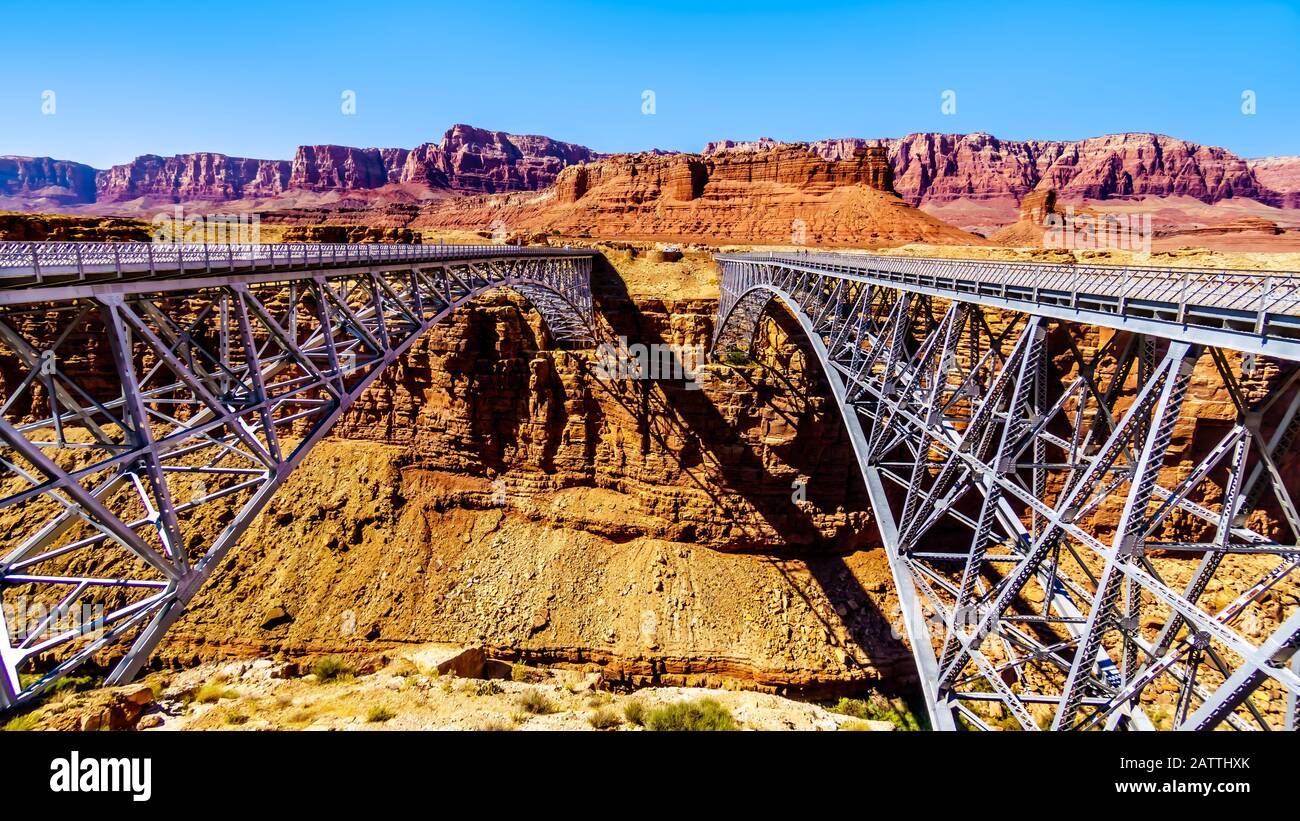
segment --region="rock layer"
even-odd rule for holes
[[[97,173],[94,196],[78,202],[119,202],[144,197],[170,202],[227,201],[275,196],[289,191],[346,192],[372,190],[395,184],[409,183],[460,192],[483,193],[540,189],[550,185],[565,166],[594,159],[600,155],[584,147],[532,135],[518,136],[458,124],[447,131],[439,143],[426,143],[412,150],[400,148],[362,148],[334,145],[299,146],[293,161],[248,159],[212,153],[183,154],[170,157],[147,155]]]
[[[285,161],[250,159],[211,153],[198,153],[163,157],[156,155],[143,155],[130,162],[99,172],[96,179],[96,202],[119,202],[143,197],[166,202],[209,201],[223,202],[248,197],[270,196],[285,190],[291,171],[291,163]]]
[[[912,205],[961,199],[981,200],[1006,198],[1018,201],[1032,190],[1055,189],[1064,201],[1142,196],[1189,196],[1208,204],[1241,196],[1280,206],[1286,198],[1258,178],[1247,161],[1222,148],[1200,145],[1168,136],[1148,133],[1113,134],[1077,141],[1001,140],[987,133],[964,134],[915,133],[896,139],[831,139],[806,143],[807,148],[826,159],[842,159],[865,147],[886,147],[897,192]],[[719,142],[706,145],[706,155],[770,149],[772,141],[762,140],[748,143]]]
[[[880,245],[913,242],[980,244],[982,240],[910,207],[893,193],[891,172],[883,147],[860,147],[846,160],[828,160],[801,146],[781,146],[755,151],[734,151],[711,155],[624,155],[572,166],[560,173],[550,197],[460,198],[424,206],[412,227],[481,229],[500,222],[511,230],[557,231],[570,234],[708,243],[751,242],[798,245]]]
[[[0,156],[0,197],[15,197],[26,198],[55,205],[69,205],[93,202],[95,197],[95,169],[83,164],[44,157],[37,158],[10,156]]]

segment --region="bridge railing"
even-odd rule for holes
[[[363,265],[443,260],[471,257],[585,255],[591,252],[577,249],[502,245],[382,244],[325,244],[303,243],[250,244],[31,242],[0,242],[0,278],[34,278],[39,282],[49,275],[100,273],[163,273],[198,270],[230,270],[269,267],[310,267]]]
[[[825,252],[785,253],[721,254],[720,259],[792,264],[821,271],[849,274],[866,274],[879,279],[987,296],[1037,300],[1048,294],[1059,304],[1063,295],[1075,302],[1097,297],[1112,303],[1148,303],[1177,306],[1180,317],[1190,310],[1206,308],[1266,315],[1300,316],[1300,273],[1270,270],[1244,271],[1226,269],[1145,267],[900,257]]]

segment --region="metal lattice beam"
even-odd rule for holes
[[[221,246],[0,243],[0,363],[4,364],[0,443],[0,512],[9,530],[0,553],[0,709],[27,701],[91,659],[126,643],[106,681],[120,684],[135,676],[176,618],[293,470],[376,378],[430,328],[485,291],[508,287],[530,300],[557,340],[581,344],[593,341],[590,252],[503,246]],[[213,539],[209,517],[234,511]]]
[[[1110,729],[1195,728],[1277,729],[1293,727],[1300,681],[1295,660],[1300,628],[1294,593],[1300,523],[1284,459],[1300,423],[1300,278],[1292,274],[1036,265],[803,253],[719,256],[724,277],[713,351],[754,351],[757,328],[776,303],[796,317],[821,363],[844,417],[896,584],[901,613],[935,728]],[[1217,409],[1208,451],[1191,442],[1207,406]]]

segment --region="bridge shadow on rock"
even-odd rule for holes
[[[846,668],[877,672],[879,679],[866,675],[861,683],[908,697],[917,695],[912,657],[878,603],[892,610],[896,598],[869,510],[868,498],[844,425],[816,359],[793,318],[780,309],[769,316],[771,335],[781,341],[775,362],[757,361],[746,367],[710,366],[703,388],[682,379],[590,379],[590,383],[637,418],[646,444],[672,456],[686,477],[705,492],[732,525],[722,550],[766,557],[824,625],[828,641]],[[597,257],[592,276],[593,298],[609,339],[672,348],[662,331],[664,323],[647,314],[630,295],[620,274],[602,257]],[[716,401],[724,390],[726,399],[748,393],[755,399],[750,414],[736,402],[720,409]],[[673,373],[690,372],[679,359]]]

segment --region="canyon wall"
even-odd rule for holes
[[[893,192],[891,171],[883,147],[863,147],[844,160],[828,160],[801,146],[779,146],[757,151],[736,151],[704,156],[647,154],[622,155],[564,168],[549,194],[447,199],[422,206],[411,227],[481,229],[500,221],[510,230],[523,229],[583,236],[606,236],[715,245],[730,242],[762,242],[784,244],[875,246],[916,242],[947,244],[982,244],[981,238],[955,228],[906,204]]]
[[[1286,203],[1285,195],[1258,178],[1247,161],[1226,150],[1151,133],[1112,134],[1078,141],[1003,140],[986,133],[948,134],[913,133],[897,139],[828,139],[803,144],[818,155],[830,160],[841,160],[866,147],[886,147],[897,193],[912,205],[967,199],[1009,199],[1017,201],[1032,190],[1055,189],[1064,201],[1140,196],[1188,196],[1207,203],[1242,197],[1280,206]],[[706,145],[705,155],[766,150],[776,144],[771,140],[736,143],[723,141]]]
[[[95,202],[115,202],[143,198],[155,199],[161,202],[214,201],[221,202],[249,197],[270,196],[283,191],[287,185],[292,166],[288,161],[249,159],[213,153],[197,153],[163,157],[156,155],[142,155],[129,163],[118,165],[96,174]]]
[[[907,687],[911,657],[889,627],[895,604],[848,440],[815,366],[786,351],[782,373],[759,366],[707,369],[697,390],[680,380],[653,382],[601,378],[588,351],[554,350],[533,313],[504,297],[470,306],[430,333],[378,380],[242,539],[163,644],[162,662],[184,664],[214,656],[351,652],[433,641],[483,644],[497,657],[597,666],[610,684],[735,684],[802,695],[826,695],[877,686]],[[612,333],[648,342],[691,346],[707,342],[716,305],[711,299],[669,301],[628,295],[611,269],[597,274],[597,298]],[[783,340],[789,328],[772,325],[765,332]]]
[[[770,140],[710,142],[699,155],[652,151],[636,155],[616,155],[613,168],[588,167],[586,177],[621,174],[627,166],[663,158],[665,172],[675,175],[666,188],[675,200],[699,196],[700,175],[724,180],[732,172],[751,182],[863,184],[878,190],[894,190],[911,206],[961,201],[1018,203],[1029,191],[1055,189],[1063,202],[1117,198],[1186,197],[1208,204],[1245,198],[1276,207],[1300,208],[1295,157],[1244,160],[1227,150],[1151,133],[1111,134],[1083,140],[1003,140],[987,133],[953,134],[921,132],[894,139],[843,138],[791,144]],[[398,185],[416,186],[416,198],[428,198],[433,191],[479,194],[543,190],[555,184],[562,201],[583,185],[581,179],[562,179],[564,169],[607,157],[582,146],[533,135],[515,135],[457,124],[438,141],[406,148],[362,148],[334,145],[299,146],[293,160],[257,160],[204,152],[166,157],[149,154],[100,172],[83,165],[46,158],[0,157],[0,197],[19,207],[56,207],[121,202],[143,197],[167,201],[228,201],[273,197],[293,191],[345,193],[372,191]],[[771,159],[790,151],[820,157],[826,165]],[[741,157],[746,153],[767,157],[763,164]]]
[[[1300,157],[1292,156],[1288,157],[1273,157],[1251,160],[1247,162],[1252,172],[1261,184],[1278,193],[1282,199],[1280,206],[1290,208],[1300,208]]]
[[[9,156],[0,156],[0,198],[25,198],[49,206],[72,205],[94,201],[96,169],[80,163],[52,159],[47,157],[38,158]]]
[[[270,198],[294,191],[346,193],[379,189],[392,185],[409,184],[455,192],[484,193],[542,189],[550,185],[566,165],[597,159],[600,155],[585,147],[532,135],[514,135],[456,124],[436,143],[426,143],[414,148],[363,148],[335,145],[300,145],[292,160],[251,159],[208,152],[163,156],[148,154],[99,172],[85,165],[41,158],[0,157],[0,197],[13,198],[17,204],[72,205],[125,202],[142,198],[156,203],[219,202]]]

